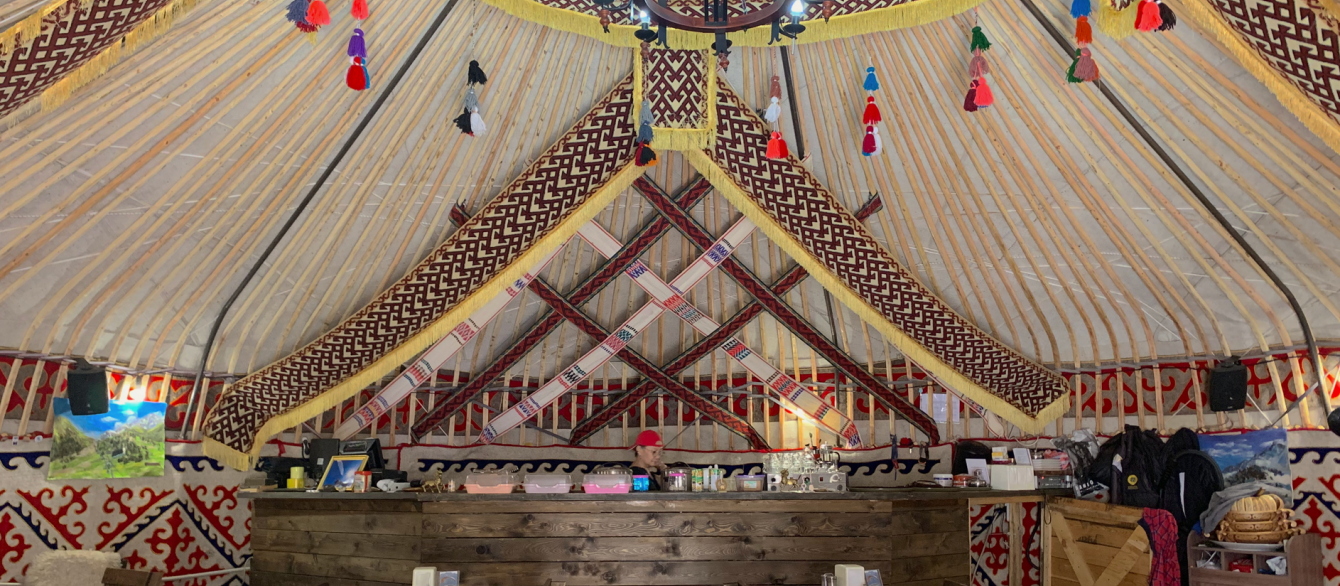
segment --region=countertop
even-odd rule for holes
[[[982,499],[997,499],[1008,497],[1066,496],[1072,493],[1067,489],[1046,489],[1022,491],[1009,491],[986,488],[857,488],[845,493],[746,492],[635,492],[623,494],[594,494],[578,493],[556,494],[532,494],[522,493],[500,494],[436,493],[405,492],[393,493],[375,492],[363,493],[266,491],[246,490],[239,491],[238,497],[254,499],[390,500],[445,501],[644,501],[737,500],[742,501],[765,500],[907,500]]]

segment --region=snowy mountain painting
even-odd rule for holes
[[[1227,486],[1256,481],[1262,481],[1280,488],[1282,494],[1286,494],[1286,505],[1291,507],[1292,491],[1286,433],[1284,429],[1274,428],[1233,435],[1200,435],[1199,439],[1202,450],[1209,454],[1220,466]]]

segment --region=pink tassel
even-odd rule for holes
[[[1075,77],[1082,81],[1089,82],[1097,81],[1100,77],[1099,71],[1096,62],[1092,57],[1090,49],[1086,48],[1082,48],[1075,69]]]
[[[988,63],[983,56],[980,50],[974,50],[974,55],[970,61],[969,72],[970,77],[979,78],[990,73],[990,68]]]

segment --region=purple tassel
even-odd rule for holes
[[[362,29],[355,29],[349,41],[348,48],[348,56],[353,57],[358,57],[366,59],[367,56]]]

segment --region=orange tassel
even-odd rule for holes
[[[780,132],[773,131],[767,145],[766,157],[770,159],[784,159],[788,157],[789,153],[787,145]]]
[[[322,0],[313,0],[309,5],[306,20],[313,25],[322,26],[330,24],[331,20],[328,10],[325,4]]]
[[[351,15],[354,19],[361,20],[367,19],[369,15],[369,10],[367,0],[354,0],[351,9]]]
[[[990,88],[984,78],[978,78],[977,83],[976,92],[974,98],[976,106],[983,108],[994,105],[994,97]]]
[[[1077,19],[1075,37],[1077,43],[1083,45],[1092,43],[1092,28],[1086,16],[1082,16]]]
[[[881,113],[875,102],[874,96],[869,96],[867,99],[867,105],[864,112],[863,119],[863,124],[869,125],[876,124],[882,121]]]

